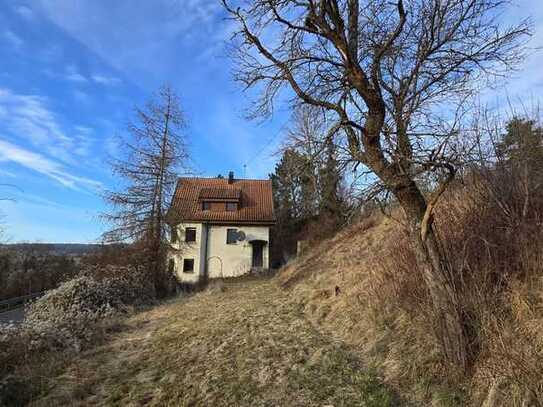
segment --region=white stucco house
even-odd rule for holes
[[[175,274],[180,285],[189,286],[203,283],[210,279],[242,276],[251,272],[269,269],[270,237],[270,229],[275,222],[273,208],[271,180],[236,179],[231,171],[228,178],[179,178],[168,214],[168,222],[171,228],[171,247],[168,257],[168,269]]]

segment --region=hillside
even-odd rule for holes
[[[440,355],[440,347],[433,330],[434,318],[403,233],[396,220],[374,216],[344,229],[335,236],[316,245],[283,268],[276,277],[269,279],[239,279],[211,285],[206,291],[184,298],[178,298],[129,318],[99,346],[55,366],[50,378],[38,378],[40,390],[34,405],[136,405],[297,406],[381,406],[392,405],[463,406],[537,406],[541,381],[543,286],[539,260],[523,266],[534,278],[516,277],[492,290],[495,279],[476,280],[504,260],[500,251],[488,252],[484,262],[476,263],[468,257],[455,256],[469,262],[472,279],[466,281],[461,291],[463,308],[478,330],[472,333],[479,350],[468,373],[456,376]],[[444,222],[450,220],[460,231],[465,229],[450,199],[440,226],[449,233],[448,247],[453,248],[456,241],[463,245],[465,240]],[[522,256],[541,253],[526,245]],[[479,259],[478,252],[473,248],[474,259]]]
[[[422,333],[425,337],[422,342],[418,336],[420,326],[428,328],[423,315],[414,318],[397,307],[404,290],[410,290],[410,283],[403,287],[401,282],[389,274],[401,274],[395,264],[391,264],[392,252],[399,249],[399,242],[403,237],[395,220],[378,216],[370,218],[343,230],[330,240],[325,240],[285,267],[278,277],[278,283],[290,292],[290,296],[300,304],[305,316],[311,320],[318,329],[336,340],[340,340],[348,344],[368,363],[375,367],[383,376],[386,382],[392,385],[404,395],[413,393],[411,386],[414,377],[421,381],[422,394],[418,394],[413,397],[416,404],[422,401],[439,404],[441,397],[450,397],[449,390],[440,388],[430,390],[425,380],[440,367],[433,360],[437,347],[428,331]]]
[[[382,375],[384,382],[401,394],[404,402],[415,405],[456,406],[472,405],[466,395],[457,384],[451,384],[440,378],[450,376],[439,357],[439,346],[432,334],[433,318],[424,312],[424,287],[418,279],[414,265],[403,271],[397,260],[408,262],[405,253],[405,237],[397,219],[374,215],[341,231],[331,239],[323,241],[286,266],[278,277],[278,284],[289,292],[292,299],[298,302],[304,314],[323,334],[347,344],[369,365]],[[480,405],[486,395],[486,386],[479,400],[473,405]]]
[[[442,358],[434,324],[435,320],[425,287],[418,274],[415,260],[398,220],[380,217],[371,217],[338,233],[334,238],[322,242],[292,262],[280,272],[278,282],[300,306],[305,316],[325,335],[345,343],[382,376],[385,383],[399,393],[405,401],[417,405],[448,406],[540,406],[542,390],[543,337],[541,333],[543,302],[543,281],[541,274],[540,239],[525,240],[525,228],[516,240],[509,240],[496,230],[498,216],[477,210],[485,207],[466,200],[461,191],[450,195],[450,199],[439,208],[438,219],[444,238],[443,243],[459,275],[459,295],[471,340],[472,366],[468,372],[456,375]],[[477,243],[482,240],[487,244],[483,248]]]
[[[104,245],[96,244],[62,243],[14,243],[12,244],[0,244],[0,249],[16,251],[32,251],[40,253],[47,253],[61,256],[64,255],[79,256],[95,252],[100,249]]]
[[[112,334],[106,344],[84,353],[43,383],[41,394],[33,404],[38,406],[61,405],[164,405],[187,406],[191,405],[236,406],[385,406],[393,404],[392,394],[347,346],[322,334],[305,318],[300,309],[277,284],[275,280],[242,279],[236,280],[184,299],[179,299],[136,315],[127,321],[121,332]]]
[[[291,291],[291,297],[300,303],[305,312],[318,326],[324,328],[333,335],[354,344],[358,348],[368,350],[377,344],[370,343],[373,339],[372,326],[364,326],[370,305],[361,294],[367,293],[368,286],[376,283],[375,279],[381,270],[377,267],[391,245],[397,237],[397,225],[391,219],[371,218],[338,233],[334,238],[324,241],[284,268],[278,277],[279,284]]]

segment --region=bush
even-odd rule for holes
[[[12,376],[8,376],[0,379],[0,407],[17,406],[22,406],[27,404],[31,399],[33,390],[29,386],[28,382]]]
[[[83,275],[67,282],[34,302],[27,307],[25,320],[21,326],[0,326],[0,365],[6,372],[17,366],[20,361],[30,355],[46,351],[73,351],[78,352],[88,347],[103,335],[103,328],[115,323],[117,316],[128,311],[131,307],[145,304],[154,300],[154,287],[145,274],[133,267],[107,267],[99,270],[94,267],[87,267]]]

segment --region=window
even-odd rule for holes
[[[227,229],[227,236],[226,243],[229,244],[236,244],[237,240],[237,229],[229,229],[231,228]]]
[[[174,274],[175,270],[175,260],[173,259],[169,259],[168,266],[168,271],[170,274]]]
[[[176,243],[178,239],[177,226],[173,226],[171,229],[171,243]]]
[[[183,272],[186,273],[193,273],[194,271],[194,259],[184,259],[183,262]]]
[[[211,208],[211,202],[204,201],[203,203],[202,201],[202,210],[210,210]]]
[[[226,205],[226,211],[237,211],[238,207],[237,203],[235,202],[227,202]]]
[[[196,228],[192,228],[186,228],[185,231],[185,242],[195,242],[196,240]]]

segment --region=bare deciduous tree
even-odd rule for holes
[[[314,198],[307,212],[317,213],[323,217],[329,218],[331,224],[336,228],[344,214],[345,206],[345,196],[340,196],[343,192],[343,175],[345,168],[349,163],[349,158],[345,159],[345,154],[341,154],[342,146],[335,144],[331,138],[327,136],[329,122],[320,109],[306,104],[295,109],[292,119],[292,126],[287,135],[283,149],[293,149],[306,157],[307,165],[311,170],[309,174],[309,179],[314,191]]]
[[[269,114],[285,88],[294,105],[305,104],[316,106],[335,120],[326,137],[334,140],[342,139],[353,165],[360,164],[371,170],[389,192],[393,194],[405,212],[417,260],[437,315],[437,330],[445,358],[462,370],[469,366],[468,343],[449,265],[441,249],[432,221],[432,213],[438,199],[454,175],[463,144],[458,131],[463,103],[485,80],[501,77],[523,60],[525,42],[531,33],[530,21],[524,21],[514,26],[500,27],[500,13],[508,2],[503,0],[399,0],[394,3],[378,0],[242,0],[239,7],[228,0],[222,0],[227,11],[239,28],[233,39],[237,65],[235,77],[247,87],[259,90],[261,95],[252,114]],[[433,194],[425,197],[417,183],[418,176],[433,173],[438,184]]]
[[[112,164],[113,172],[126,183],[117,191],[107,191],[104,196],[112,211],[103,214],[103,218],[114,227],[103,236],[107,242],[138,242],[145,251],[145,259],[150,272],[154,275],[156,288],[161,286],[160,275],[163,265],[163,243],[166,239],[167,228],[166,215],[168,204],[180,170],[187,169],[188,159],[187,141],[184,133],[185,121],[178,98],[171,88],[165,87],[158,92],[156,99],[149,102],[145,109],[136,108],[136,122],[128,125],[130,137],[124,140],[121,147],[125,154],[124,158],[115,160]]]

